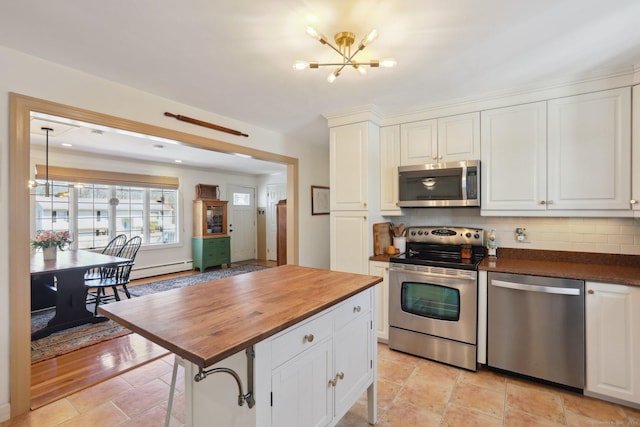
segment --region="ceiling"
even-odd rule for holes
[[[186,0],[182,1],[150,0],[117,3],[98,0],[44,2],[33,0],[3,2],[0,18],[0,43],[4,46],[240,121],[282,133],[306,143],[328,144],[328,131],[323,114],[344,111],[360,106],[375,105],[382,114],[398,114],[450,102],[637,70],[640,66],[640,0],[448,0],[266,0]],[[332,85],[325,80],[332,68],[296,71],[291,66],[297,60],[337,62],[337,54],[304,33],[310,23],[331,40],[338,31],[354,31],[357,41],[376,27],[380,38],[363,51],[361,59],[394,57],[399,64],[393,69],[371,69],[365,77],[347,68]]]

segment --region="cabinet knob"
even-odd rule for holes
[[[367,203],[365,203],[367,202],[363,203],[363,207],[367,208],[365,207],[367,207]]]
[[[357,305],[359,306],[355,306],[353,309],[354,314],[355,313],[359,313],[361,310],[361,306]]]
[[[547,203],[545,202],[547,201],[543,200],[539,202],[540,205],[544,205]]]
[[[339,380],[344,379],[344,373],[342,372],[338,372],[340,373],[337,373],[334,379],[329,380],[329,384],[334,387],[336,387],[337,383]]]
[[[548,200],[547,203],[547,205],[550,205],[554,203],[553,200]]]
[[[594,294],[595,292],[591,289],[590,289],[586,292],[589,294]]]
[[[433,155],[435,156],[432,156],[432,160],[437,160],[437,156]]]
[[[437,159],[442,160],[443,156],[442,157],[441,155],[437,157],[439,158]]]
[[[309,342],[313,342],[314,338],[314,335],[312,334],[308,334],[304,336],[303,341],[304,343]]]
[[[633,199],[631,201],[630,199],[630,204],[631,204],[633,205],[638,203],[637,200]]]

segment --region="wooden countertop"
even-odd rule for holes
[[[272,268],[118,302],[99,307],[99,312],[159,345],[203,368],[210,366],[338,303],[382,281],[381,277],[344,273],[291,265],[286,265]]]
[[[493,272],[500,272],[566,278],[636,286],[640,286],[640,256],[573,252],[511,249],[505,248],[498,251],[497,258],[485,257],[478,269]]]

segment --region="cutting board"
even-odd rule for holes
[[[373,233],[374,251],[374,255],[381,255],[386,254],[387,247],[392,244],[391,229],[391,223],[387,222],[383,223],[379,223],[373,224]]]

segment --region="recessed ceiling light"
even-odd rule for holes
[[[177,159],[173,161],[176,163],[182,163],[182,160]]]
[[[72,147],[73,145],[69,143],[61,143],[62,146],[67,147]]]
[[[154,146],[153,144],[153,148],[159,150],[163,149],[164,147],[164,145],[159,144],[155,144]]]
[[[251,158],[252,156],[245,154],[238,153],[234,153],[236,156],[244,158]]]
[[[100,136],[103,135],[103,131],[99,129],[92,129],[91,132],[92,133]]]

